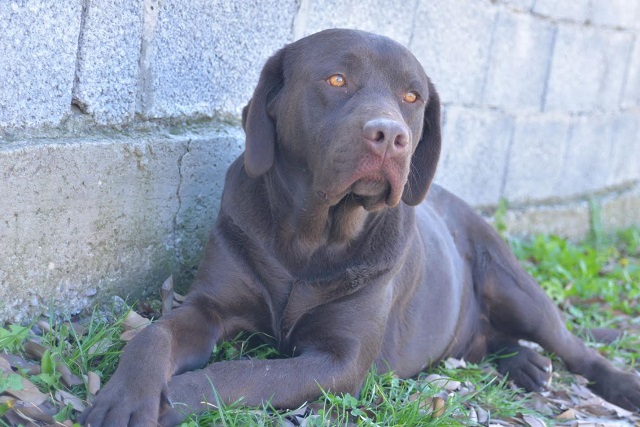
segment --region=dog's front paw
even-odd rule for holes
[[[637,374],[621,371],[616,369],[614,372],[609,372],[605,375],[600,375],[599,378],[592,382],[589,386],[593,391],[608,401],[628,410],[640,412],[640,378]]]
[[[498,370],[501,374],[506,375],[518,386],[523,388],[528,391],[542,391],[547,388],[550,384],[552,372],[552,365],[550,359],[529,348],[517,345],[502,350],[497,360]]]
[[[148,383],[143,390],[137,390],[129,383],[113,378],[98,394],[93,404],[82,413],[79,418],[80,424],[87,427],[158,427],[159,410],[167,406],[169,402],[167,395],[167,386],[153,387]]]

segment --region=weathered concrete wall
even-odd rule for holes
[[[506,219],[515,233],[548,230],[576,237],[586,233],[589,223],[588,199],[601,200],[604,225],[611,227],[640,222],[640,0],[578,0],[564,3],[547,0],[413,0],[405,3],[380,0],[268,0],[255,2],[154,0],[11,0],[0,3],[0,198],[0,320],[25,318],[53,307],[74,312],[112,291],[132,298],[156,288],[171,271],[186,282],[199,259],[203,243],[216,214],[226,166],[242,151],[243,140],[238,114],[250,96],[264,60],[283,44],[327,27],[353,27],[385,34],[408,46],[421,61],[439,89],[443,102],[444,149],[437,180],[476,206],[489,212],[504,197],[513,206]]]

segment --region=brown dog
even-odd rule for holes
[[[82,417],[82,422],[93,427],[174,425],[183,417],[170,401],[184,403],[196,412],[203,409],[202,400],[214,401],[214,390],[223,401],[257,405],[269,401],[275,408],[293,408],[320,395],[320,389],[357,394],[371,365],[409,378],[449,355],[477,361],[489,353],[514,354],[499,361],[499,369],[527,390],[541,390],[550,375],[548,358],[518,344],[519,339],[532,340],[564,359],[569,369],[590,379],[593,389],[607,400],[635,411],[640,405],[640,377],[618,369],[566,330],[558,309],[520,265],[500,237],[466,203],[431,183],[441,148],[439,97],[418,61],[406,48],[384,37],[357,31],[329,29],[286,46],[267,61],[250,104],[245,108],[246,151],[228,170],[220,212],[193,288],[183,305],[140,333],[125,349],[117,371]],[[214,363],[197,372],[207,361],[215,344],[235,336],[241,329],[273,336],[273,344],[292,357],[278,360],[245,360]]]

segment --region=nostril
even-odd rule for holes
[[[395,147],[400,148],[404,148],[408,143],[408,138],[406,134],[402,133],[397,135],[394,141],[394,143]]]
[[[382,131],[378,131],[373,139],[374,140],[378,142],[384,141],[385,137],[385,135]]]

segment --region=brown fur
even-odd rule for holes
[[[140,333],[126,348],[116,372],[81,419],[91,427],[173,425],[181,421],[182,411],[202,411],[202,398],[214,402],[213,387],[222,401],[258,405],[268,400],[276,408],[294,408],[319,396],[320,389],[357,394],[371,365],[409,378],[449,355],[477,361],[490,353],[516,354],[502,359],[498,367],[527,390],[541,390],[549,376],[549,359],[518,344],[519,338],[534,341],[561,357],[572,371],[587,376],[596,392],[618,405],[635,410],[640,406],[640,377],[616,368],[567,330],[555,305],[518,263],[500,237],[466,204],[432,182],[440,150],[440,107],[437,93],[416,59],[405,48],[384,37],[351,30],[329,30],[307,37],[283,48],[267,61],[252,99],[242,115],[247,136],[245,153],[228,170],[220,211],[195,282],[185,304]],[[264,333],[278,349],[292,357],[275,360],[243,360],[214,363],[199,370],[207,361],[214,345],[235,336],[241,330]],[[325,80],[340,72],[348,84],[334,88]],[[407,90],[419,93],[418,101],[410,104],[402,99]]]

